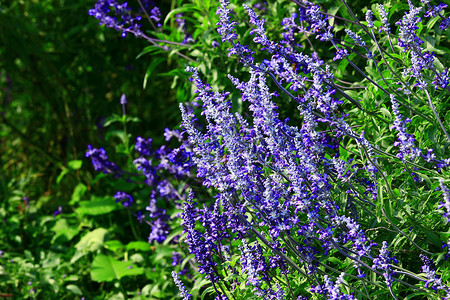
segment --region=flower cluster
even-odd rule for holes
[[[383,244],[379,254],[373,261],[374,265],[373,264],[373,268],[380,269],[384,271],[383,275],[385,279],[387,286],[391,286],[393,279],[392,277],[396,274],[392,269],[392,264],[394,263],[398,263],[398,261],[395,257],[391,257],[390,255],[390,251],[388,251],[388,246],[386,241],[383,241]]]
[[[360,293],[370,300],[374,287],[366,288],[367,274],[383,276],[389,293],[395,299],[395,283],[411,285],[409,279],[425,282],[425,287],[448,293],[448,288],[440,280],[428,258],[422,258],[427,279],[402,270],[388,245],[395,244],[386,240],[393,232],[417,246],[413,239],[400,228],[406,221],[392,220],[391,206],[403,206],[404,202],[393,202],[413,186],[422,191],[426,183],[409,181],[393,190],[398,181],[382,170],[388,156],[406,168],[423,163],[435,165],[439,172],[450,165],[450,159],[438,159],[439,151],[417,148],[414,136],[406,131],[414,113],[421,117],[423,113],[390,86],[391,78],[386,78],[383,64],[389,59],[374,33],[375,24],[380,24],[379,33],[385,33],[392,49],[389,13],[382,4],[378,6],[380,22],[374,24],[372,10],[366,13],[367,29],[363,26],[357,31],[348,24],[344,41],[334,36],[331,16],[321,11],[321,7],[307,1],[299,2],[299,10],[282,20],[283,40],[279,42],[271,39],[266,29],[266,20],[244,5],[251,27],[248,32],[254,45],[240,44],[229,0],[220,0],[218,30],[224,43],[229,43],[229,56],[235,56],[250,71],[246,81],[227,75],[247,110],[236,114],[228,91],[216,91],[203,81],[196,67],[186,67],[197,94],[191,105],[180,104],[183,131],[165,130],[165,140],[176,139],[183,144],[178,149],[154,148],[152,139],[137,138],[135,148],[139,155],[133,163],[145,178],[145,184],[152,187],[147,217],[152,227],[148,242],[163,242],[167,237],[172,219],[156,204],[161,200],[183,203],[181,216],[184,235],[180,237],[193,257],[199,271],[210,283],[218,299],[226,299],[240,288],[238,278],[243,278],[252,294],[261,299],[304,298],[292,292],[289,280],[301,274],[311,287],[310,292],[332,299],[355,299],[355,295],[344,290],[344,286],[357,285]],[[449,86],[448,69],[438,71],[436,54],[422,49],[423,42],[417,34],[421,20],[422,7],[415,7],[409,0],[409,11],[396,23],[399,27],[398,45],[406,52],[400,54],[412,61],[405,63],[403,74],[392,74],[401,83],[405,98],[413,94],[412,87],[417,87],[417,95],[426,95],[434,114],[440,122],[427,87],[434,76],[435,93]],[[363,111],[367,118],[385,123],[384,131],[389,131],[390,122],[372,111],[379,103],[370,106],[359,99],[335,78],[331,65],[327,65],[313,49],[311,56],[302,51],[297,37],[299,33],[314,37],[322,42],[329,42],[336,50],[333,60],[342,60],[363,77],[361,84],[368,84],[386,96],[379,99],[384,107],[392,108],[397,153],[391,154],[392,148],[369,131],[371,127],[349,114],[355,110]],[[191,189],[186,201],[185,188],[174,188],[175,180],[188,178],[193,168],[203,187],[196,197]],[[89,149],[96,169],[112,173],[116,165],[109,163],[105,151]],[[287,97],[297,105],[295,125],[279,111],[277,103]],[[374,65],[380,78],[373,79],[351,60],[356,55]],[[440,185],[444,200],[437,205],[445,210],[444,216],[450,220],[450,194],[441,180]],[[444,5],[432,7],[424,0],[429,7],[426,17],[442,17]],[[185,300],[191,297],[178,277],[184,271],[172,275]],[[131,196],[118,191],[116,199],[126,206],[131,205]],[[388,233],[383,235],[365,230],[377,223],[377,230],[387,229]],[[179,251],[173,254],[173,265],[179,265],[183,259]],[[403,214],[415,222],[417,214],[409,212],[410,206]],[[375,252],[375,241],[380,241],[382,247]],[[182,16],[178,15],[177,23],[183,28]],[[366,54],[358,53],[358,47],[365,48]],[[385,114],[392,118],[390,111],[383,107]],[[379,49],[376,55],[368,50]]]
[[[104,148],[94,148],[90,145],[88,145],[88,150],[85,154],[85,158],[90,158],[93,166],[96,171],[98,172],[102,172],[106,174],[110,174],[119,175],[121,174],[121,171],[117,165],[112,162],[110,162],[107,154]]]
[[[141,22],[141,17],[132,15],[131,9],[126,2],[122,4],[115,0],[98,0],[92,9],[89,10],[89,15],[90,15],[100,20],[100,25],[105,25],[106,27],[113,28],[117,30],[122,32],[122,37],[126,37],[127,33],[130,32],[136,36],[140,36],[142,34],[140,20]]]
[[[189,300],[193,298],[186,288],[176,272],[172,271],[172,273],[171,273],[175,283],[179,289],[181,296],[182,298],[183,296],[183,300]]]
[[[166,128],[165,132],[166,140],[169,141],[173,138],[177,139],[181,146],[174,149],[170,149],[164,145],[159,148],[153,149],[153,139],[147,138],[137,137],[134,148],[139,155],[133,162],[137,170],[142,173],[136,174],[123,171],[118,168],[116,164],[110,162],[105,150],[102,148],[96,149],[89,145],[85,156],[91,159],[95,170],[113,174],[117,177],[123,176],[128,182],[134,182],[141,179],[132,177],[139,177],[143,175],[145,179],[144,183],[152,188],[150,195],[149,203],[146,207],[146,214],[141,211],[132,212],[139,222],[145,221],[151,229],[148,239],[149,243],[163,243],[171,231],[170,223],[171,219],[167,214],[165,209],[160,208],[158,204],[158,199],[162,199],[164,202],[173,203],[178,207],[180,201],[184,199],[168,178],[167,175],[177,179],[183,179],[189,177],[193,165],[191,155],[190,145],[183,139],[183,135],[177,130],[170,130]],[[116,202],[120,202],[123,206],[131,211],[134,200],[131,195],[122,191],[118,191],[115,195]]]
[[[439,181],[440,185],[440,189],[441,189],[444,200],[443,202],[440,202],[438,208],[445,208],[446,212],[443,215],[443,217],[447,218],[447,221],[450,222],[450,194],[449,190],[444,184],[443,180],[441,180]]]
[[[185,204],[183,219],[190,251],[194,253],[200,269],[214,283],[218,280],[216,255],[223,263],[227,258],[219,253],[225,240],[240,239],[241,274],[245,274],[247,285],[252,285],[254,294],[265,299],[277,293],[269,272],[271,265],[279,270],[288,265],[299,272],[305,270],[306,275],[317,275],[321,259],[335,251],[352,260],[360,278],[364,277],[367,270],[383,276],[392,295],[392,283],[397,280],[393,265],[399,262],[388,251],[387,241],[383,241],[379,254],[375,255],[372,248],[376,245],[366,234],[355,210],[347,215],[333,196],[332,188],[338,181],[347,188],[347,193],[352,205],[375,207],[371,201],[378,199],[379,166],[375,152],[380,150],[367,140],[363,131],[358,133],[348,124],[339,106],[342,102],[334,95],[338,92],[353,103],[358,103],[333,83],[333,76],[328,66],[315,55],[310,56],[297,52],[294,31],[299,30],[315,35],[323,41],[333,40],[330,29],[326,25],[327,18],[318,7],[308,3],[290,17],[283,20],[284,40],[278,43],[268,38],[264,21],[249,7],[244,5],[253,28],[249,32],[255,43],[272,56],[257,63],[250,46],[238,44],[235,30],[236,22],[231,20],[231,11],[227,8],[228,2],[222,1],[218,11],[221,20],[218,24],[222,40],[231,44],[230,55],[236,55],[243,64],[249,67],[250,79],[242,81],[229,74],[228,78],[241,93],[242,100],[248,104],[251,122],[238,113],[233,113],[228,91],[214,92],[210,86],[202,81],[197,70],[191,66],[185,70],[192,73],[191,80],[197,88],[196,103],[202,103],[202,121],[180,104],[183,127],[193,148],[193,160],[204,186],[219,191],[211,208],[194,208],[192,200]],[[400,44],[417,53],[422,67],[410,70],[419,82],[423,77],[423,70],[431,68],[434,58],[432,53],[422,53],[415,31],[420,10],[411,5],[410,13],[401,21]],[[393,127],[397,132],[398,141],[394,144],[400,147],[398,158],[408,160],[421,157],[428,162],[437,161],[432,149],[422,156],[422,150],[414,147],[414,137],[405,131],[409,119],[402,116],[396,99],[390,95],[395,118]],[[266,76],[270,77],[281,91],[297,103],[302,122],[299,127],[288,125],[288,121],[280,118],[274,99],[279,93],[270,91]],[[354,299],[353,295],[343,294],[339,289],[345,274],[341,274],[335,284],[326,276],[324,284],[317,283],[311,291],[325,295],[330,299]],[[359,164],[339,158],[338,145],[344,138],[355,141],[366,161]],[[374,57],[368,50],[366,43],[358,34],[348,28],[347,33],[357,46],[366,48],[369,59]],[[382,32],[390,33],[387,11],[381,5]],[[341,59],[348,56],[347,48],[338,48],[337,58]],[[296,254],[296,262],[286,256],[287,249]],[[249,236],[257,240],[252,248],[246,241]],[[372,14],[367,13],[367,23],[373,27]],[[262,254],[261,247],[268,249],[269,261]],[[204,226],[202,230],[194,228],[195,220]],[[330,130],[326,133],[320,129],[324,123]],[[303,268],[296,268],[294,263],[302,263]],[[301,21],[309,24],[306,29],[301,26]],[[206,127],[197,125],[206,121]],[[292,69],[292,63],[300,67]],[[286,268],[286,274],[290,274],[290,268]],[[290,91],[283,86],[289,84]],[[326,158],[332,152],[333,158]],[[220,210],[225,213],[219,217]]]
[[[435,291],[439,290],[443,290],[447,293],[445,299],[449,299],[450,295],[450,288],[445,285],[442,283],[442,279],[436,274],[436,271],[434,266],[431,260],[426,256],[421,254],[420,257],[423,263],[423,266],[421,267],[422,271],[426,274],[427,280],[425,283],[425,287],[433,289]]]

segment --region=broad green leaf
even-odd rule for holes
[[[119,208],[118,204],[115,201],[113,197],[102,197],[94,196],[88,201],[80,201],[79,204],[80,206],[76,209],[76,213],[82,215],[100,215],[107,214]]]
[[[109,240],[111,241],[107,241],[103,244],[105,244],[105,248],[111,250],[111,251],[115,251],[120,249],[124,249],[126,247],[118,240]]]
[[[72,169],[73,170],[77,170],[81,168],[82,164],[82,160],[73,160],[68,162],[68,167]]]
[[[130,262],[126,262],[117,260],[110,256],[99,254],[94,259],[92,263],[91,268],[90,274],[92,280],[98,282],[118,280],[126,276],[139,275],[143,274],[144,270],[143,268],[139,268],[135,266]]]
[[[52,239],[52,243],[53,243],[60,237],[64,237],[65,241],[69,241],[79,233],[79,230],[77,226],[69,226],[67,219],[63,218],[57,220],[55,224],[51,229],[55,234]]]
[[[71,201],[68,203],[72,205],[76,203],[81,200],[82,196],[83,197],[87,190],[87,186],[82,183],[79,183],[75,188],[72,194]]]
[[[132,250],[146,251],[150,251],[151,250],[151,246],[148,242],[140,241],[134,241],[127,244],[126,249],[127,251]]]
[[[89,252],[95,251],[103,247],[104,245],[105,239],[108,233],[107,229],[101,228],[97,228],[83,236],[81,239],[75,246],[78,251],[82,251]]]
[[[73,284],[70,284],[66,286],[66,289],[77,295],[82,296],[82,292],[80,288],[77,286]]]

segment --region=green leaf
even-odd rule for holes
[[[70,284],[66,286],[66,289],[77,295],[81,296],[82,294],[82,293],[81,289],[77,286],[73,284]]]
[[[423,229],[425,230],[423,230],[428,240],[433,243],[436,247],[440,247],[442,246],[442,242],[437,234],[436,233]]]
[[[380,112],[390,120],[392,120],[392,116],[391,114],[386,108],[382,107],[380,108]]]
[[[201,300],[203,300],[206,296],[209,292],[209,294],[213,294],[215,290],[214,289],[211,285],[210,287],[206,288],[201,295]]]
[[[119,208],[118,204],[115,201],[113,197],[102,197],[94,196],[88,201],[80,201],[79,204],[80,206],[76,209],[76,213],[82,216],[87,215],[100,215],[107,214]]]
[[[161,63],[166,60],[163,58],[154,58],[150,64],[147,68],[143,83],[143,89],[145,89],[147,85],[148,78],[152,75],[153,70]]]
[[[68,162],[68,167],[72,169],[73,170],[77,170],[81,168],[82,164],[82,160],[72,160]]]
[[[104,244],[106,249],[108,249],[112,251],[115,251],[120,249],[124,249],[126,247],[118,240],[109,240],[111,241],[106,241]]]
[[[132,250],[146,251],[150,251],[151,250],[151,246],[148,242],[140,241],[134,241],[127,244],[126,249],[127,251]]]
[[[56,183],[59,184],[64,176],[68,173],[69,173],[70,170],[68,169],[63,169],[59,175],[58,176],[56,180]]]
[[[76,203],[81,200],[82,196],[83,197],[87,190],[87,186],[82,183],[79,183],[75,188],[72,194],[71,200],[69,203],[70,205],[74,205]]]
[[[171,17],[179,13],[188,12],[200,11],[200,7],[198,7],[192,4],[186,4],[182,6],[182,7],[171,10],[167,15],[164,20],[163,25],[165,26],[168,21],[169,21]]]
[[[195,282],[193,287],[191,291],[192,294],[198,294],[198,293],[202,287],[211,283],[211,281],[203,278],[204,279],[197,279]]]
[[[95,251],[103,247],[108,232],[106,229],[102,228],[98,228],[88,233],[84,236],[81,239],[75,246],[78,251],[91,252]]]
[[[121,116],[116,114],[114,114],[106,118],[105,122],[104,122],[103,126],[106,127],[114,123],[122,121],[121,120]]]
[[[126,262],[117,260],[110,256],[99,254],[94,259],[92,263],[91,268],[90,274],[92,280],[98,282],[118,280],[125,276],[140,275],[144,273],[144,269],[133,266],[131,262]]]
[[[54,243],[58,238],[63,237],[64,237],[65,241],[69,241],[73,239],[79,232],[78,228],[74,226],[70,226],[65,218],[60,218],[62,219],[57,220],[55,224],[52,228],[51,231],[53,231],[55,234],[52,239],[52,243]]]

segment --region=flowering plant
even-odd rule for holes
[[[389,9],[380,4],[365,12],[365,20],[359,20],[347,2],[343,0],[339,17],[308,1],[298,1],[292,7],[295,11],[278,25],[269,24],[270,19],[259,16],[251,6],[243,5],[249,19],[251,43],[243,42],[229,1],[222,0],[217,10],[219,20],[217,24],[223,47],[228,47],[229,58],[236,58],[249,74],[244,81],[241,74],[227,76],[234,87],[232,91],[218,91],[203,81],[197,68],[187,66],[198,96],[189,104],[180,104],[183,132],[188,139],[189,159],[204,188],[201,192],[190,190],[182,205],[183,248],[193,255],[197,270],[205,280],[190,293],[176,273],[172,275],[184,299],[196,297],[200,288],[220,299],[359,299],[421,297],[450,299],[446,259],[450,245],[447,221],[450,204],[448,188],[450,160],[448,153],[450,142],[447,99],[450,92],[446,54],[438,45],[447,38],[450,17],[446,16],[444,3],[434,6],[425,0],[417,7],[409,0],[406,8],[401,5]],[[282,115],[279,108],[287,101],[294,102],[298,109],[289,113],[290,118]],[[244,108],[238,112],[229,96],[237,91]],[[267,26],[281,26],[280,37],[267,31]],[[332,51],[323,53],[325,43]],[[393,20],[393,13],[398,13],[398,20]],[[138,166],[146,172],[145,163]]]

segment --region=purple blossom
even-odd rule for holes
[[[169,234],[171,229],[169,225],[163,220],[159,218],[153,221],[152,220],[151,231],[149,235],[148,240],[149,243],[153,243],[153,241],[155,241],[160,244],[164,242]]]
[[[232,21],[230,16],[231,12],[227,7],[230,4],[228,0],[221,0],[220,2],[220,6],[217,10],[217,15],[221,16],[220,17],[220,21],[217,23],[218,27],[217,29],[218,33],[222,36],[222,42],[228,42],[232,43],[238,37],[234,29],[238,22]]]
[[[436,274],[436,270],[434,265],[432,261],[426,256],[422,254],[420,254],[420,258],[423,262],[423,266],[421,267],[422,271],[422,272],[426,274],[427,279],[425,283],[425,287],[433,289],[436,293],[439,290],[443,290],[446,292],[446,296],[449,297],[450,295],[450,288],[445,285],[442,283],[442,279]],[[449,298],[444,298],[447,299]]]
[[[447,222],[450,222],[450,192],[449,190],[444,183],[444,182],[441,178],[439,181],[440,190],[441,189],[444,200],[443,202],[439,202],[438,209],[445,208],[445,212],[443,215],[444,218],[447,218]]]
[[[311,291],[316,293],[325,295],[327,298],[325,299],[334,300],[342,300],[344,299],[349,300],[353,300],[355,299],[353,295],[347,295],[341,292],[339,288],[340,285],[342,284],[345,273],[341,273],[341,274],[337,279],[335,283],[333,283],[330,279],[328,275],[324,275],[324,284],[316,287],[315,286],[311,286]]]
[[[367,10],[366,15],[365,13],[365,18],[367,23],[367,27],[372,28],[374,27],[373,18],[373,14],[371,10]]]
[[[152,149],[151,151],[153,141],[151,138],[145,139],[141,137],[137,137],[136,139],[135,148],[141,156],[150,156],[152,153]]]
[[[213,40],[211,43],[211,46],[214,48],[218,48],[220,45],[217,41]]]
[[[339,48],[336,53],[335,58],[334,56],[333,61],[339,60],[343,59],[349,55],[349,54],[346,48]]]
[[[424,43],[420,39],[415,32],[418,28],[417,24],[422,20],[418,16],[418,15],[422,8],[415,8],[409,0],[408,1],[410,10],[404,15],[402,19],[395,23],[399,26],[399,45],[404,48],[404,52],[411,49],[420,49],[421,44]]]
[[[115,195],[114,197],[116,201],[116,203],[120,203],[119,202],[125,207],[131,207],[133,202],[133,200],[132,196],[124,192],[120,191],[118,191]]]
[[[353,31],[349,29],[345,29],[345,31],[350,38],[359,46],[361,47],[365,47],[366,45],[362,38],[357,34],[353,32]]]
[[[85,158],[90,158],[93,166],[94,166],[95,171],[100,172],[102,172],[106,174],[115,174],[120,175],[121,171],[114,163],[110,162],[108,157],[104,148],[94,148],[90,145],[88,145],[88,150],[85,154]]]
[[[395,276],[396,274],[392,269],[391,264],[394,263],[398,263],[397,259],[394,257],[396,256],[392,257],[390,255],[390,251],[388,251],[388,245],[386,241],[383,241],[382,247],[379,254],[373,261],[374,265],[373,264],[373,268],[378,269],[380,269],[384,271],[383,275],[385,278],[386,283],[388,287],[390,287],[393,280],[391,276]]]
[[[173,272],[171,273],[175,283],[177,286],[180,292],[181,297],[183,297],[183,300],[190,300],[192,297],[188,291],[185,287],[183,283],[180,279],[178,275],[175,271],[171,271]]]
[[[447,243],[443,241],[443,243],[442,241],[443,245],[442,248],[445,249],[446,253],[445,251],[444,257],[445,261],[446,259],[447,261],[450,256],[450,237],[447,242]]]
[[[180,253],[175,251],[172,254],[172,266],[175,266],[182,263],[183,259]]]
[[[438,4],[440,5],[429,6],[429,8],[427,12],[426,12],[424,16],[427,17],[435,17],[441,14],[441,12],[449,5],[442,3]]]
[[[399,110],[399,106],[394,96],[390,95],[393,110],[395,118],[393,126],[390,128],[396,130],[398,139],[394,144],[394,146],[399,146],[400,148],[397,157],[402,160],[409,159],[413,160],[421,155],[421,150],[414,146],[415,141],[414,137],[410,134],[406,133],[406,126],[411,120],[407,118],[403,119],[403,117]]]
[[[194,195],[192,191],[190,191],[187,201],[184,203],[182,217],[182,225],[187,236],[186,237],[190,253],[194,254],[198,264],[199,272],[206,275],[206,278],[210,280],[214,283],[220,279],[214,270],[217,263],[212,259],[216,246],[204,240],[203,235],[199,231],[195,229],[195,221],[197,217],[197,211],[194,207],[194,203],[193,201]]]
[[[381,24],[382,24],[379,30],[380,33],[384,31],[388,34],[390,33],[390,25],[388,21],[388,12],[382,4],[379,4],[378,6],[381,19]]]
[[[62,206],[58,206],[58,209],[53,213],[53,217],[55,217],[63,213]]]
[[[169,128],[165,128],[164,132],[164,136],[166,141],[170,141],[173,138],[175,138],[179,141],[177,142],[181,142],[183,141],[183,137],[182,133],[179,132],[181,131],[174,129],[176,130],[170,130]]]
[[[115,0],[98,0],[94,6],[94,7],[89,10],[89,15],[90,15],[100,20],[100,25],[104,25],[109,28],[113,28],[117,30],[122,32],[122,37],[126,36],[128,31],[132,33],[138,37],[142,35],[141,26],[140,22],[142,17],[138,16],[132,16],[131,9],[126,2],[122,4]]]
[[[450,27],[450,16],[445,18],[444,18],[440,25],[439,26],[440,29],[444,31],[445,30]]]
[[[445,68],[443,72],[436,74],[435,78],[433,82],[434,85],[436,90],[440,88],[445,89],[449,86],[450,78],[448,70],[448,68]]]
[[[171,230],[171,229],[168,223],[169,219],[170,219],[165,210],[158,207],[157,205],[156,192],[152,191],[149,202],[149,204],[146,208],[150,221],[151,231],[148,238],[149,243],[153,243],[155,241],[159,243],[163,243],[165,241]]]

